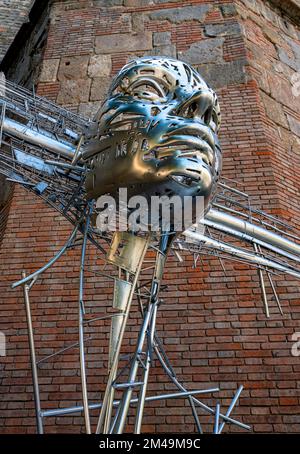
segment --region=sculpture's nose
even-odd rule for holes
[[[203,120],[206,124],[210,123],[212,116],[216,98],[214,92],[208,88],[205,89],[197,90],[190,95],[189,98],[184,100],[180,105],[177,113],[181,116],[189,118],[195,118]]]

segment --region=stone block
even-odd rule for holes
[[[75,80],[63,80],[61,83],[60,89],[57,100],[57,103],[62,105],[71,104],[75,105],[84,102],[88,102],[89,98],[90,86],[90,80],[86,79],[77,79]]]
[[[149,55],[153,55],[170,57],[175,58],[177,57],[176,46],[173,44],[169,45],[168,45],[156,47],[150,52],[149,51]]]
[[[287,128],[288,126],[287,120],[281,105],[269,96],[263,93],[261,95],[267,116],[273,121],[277,124]]]
[[[125,33],[97,36],[95,42],[95,50],[96,54],[103,54],[118,53],[135,51],[140,50],[148,50],[152,48],[152,32],[145,32],[143,33],[129,34]]]
[[[57,76],[60,60],[58,59],[44,59],[42,65],[41,72],[39,78],[39,82],[55,82],[57,78]]]
[[[240,35],[242,31],[240,25],[237,23],[233,23],[229,24],[226,23],[222,24],[209,24],[205,26],[204,31],[205,35],[209,37],[225,36],[232,35],[230,36],[236,35]]]
[[[276,29],[273,28],[268,26],[265,22],[262,26],[262,31],[266,38],[274,44],[276,44],[280,46],[282,46],[284,41],[281,36]]]
[[[218,63],[223,62],[223,48],[224,38],[214,38],[210,39],[203,40],[193,43],[187,51],[181,51],[177,53],[180,59],[184,60],[188,63],[193,64],[214,63]]]
[[[88,67],[88,76],[92,78],[107,76],[109,76],[111,72],[112,67],[112,63],[111,58],[109,55],[93,55],[90,59]]]
[[[173,23],[179,23],[185,21],[196,20],[200,22],[203,21],[208,12],[212,9],[212,5],[198,5],[194,6],[189,6],[178,8],[169,8],[161,10],[155,11],[149,14],[150,20],[167,20]]]
[[[139,12],[137,13],[132,13],[131,18],[132,23],[132,27],[133,31],[137,32],[141,32],[144,33],[145,29],[145,24],[144,26],[145,19],[145,15]]]
[[[124,2],[124,0],[93,0],[93,2],[94,6],[105,7],[118,6],[122,6]]]
[[[90,101],[102,101],[106,98],[107,94],[111,81],[109,77],[97,77],[92,81],[91,92]]]
[[[300,121],[294,117],[288,114],[287,116],[289,124],[291,131],[299,137],[300,137]]]
[[[299,101],[292,93],[292,86],[290,82],[282,77],[269,73],[269,83],[272,97],[279,102],[284,105],[298,112],[299,106]]]
[[[97,101],[98,102],[91,102],[83,103],[79,104],[79,114],[84,117],[87,118],[93,118],[99,109],[101,105],[101,102]]]
[[[171,38],[171,32],[158,32],[153,34],[153,42],[154,46],[162,46],[170,44]]]
[[[300,46],[297,42],[292,39],[288,38],[290,37],[285,37],[285,38],[291,49],[293,54],[294,58],[291,58],[289,54],[286,51],[286,50],[278,46],[278,52],[279,58],[282,62],[286,64],[292,68],[297,71],[300,71]]]
[[[225,5],[221,5],[220,8],[222,14],[224,18],[231,17],[237,15],[237,10],[235,5],[233,4],[223,4]]]
[[[87,71],[89,59],[88,54],[83,56],[63,57],[60,63],[58,73],[58,81],[83,79],[87,77]]]
[[[212,63],[200,65],[196,67],[201,75],[210,86],[214,89],[225,87],[231,84],[239,84],[247,82],[247,74],[245,70],[245,60],[241,59],[229,63],[217,64]]]
[[[153,0],[124,0],[124,6],[137,7],[143,6],[147,6],[153,4]]]

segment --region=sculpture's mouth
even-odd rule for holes
[[[170,177],[179,183],[185,186],[196,186],[203,182],[204,178],[207,185],[208,179],[212,179],[214,171],[215,161],[215,141],[211,130],[205,125],[194,125],[196,126],[185,128],[179,128],[162,135],[159,145],[152,149],[150,154],[158,160],[160,169],[166,166],[170,167],[171,162],[172,168]]]

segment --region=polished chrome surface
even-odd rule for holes
[[[189,65],[174,59],[162,57],[144,57],[132,61],[122,69],[113,81],[106,100],[94,119],[98,126],[91,126],[87,143],[83,148],[81,156],[90,169],[87,174],[86,187],[88,197],[96,198],[105,193],[115,194],[120,187],[128,188],[128,197],[135,195],[144,195],[148,197],[152,195],[204,196],[207,207],[221,171],[221,152],[217,136],[220,123],[220,112],[217,97],[197,72]]]

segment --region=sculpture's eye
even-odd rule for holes
[[[196,114],[198,107],[197,103],[195,102],[193,102],[187,107],[184,113],[184,116],[187,118],[193,118]]]
[[[166,102],[167,92],[165,88],[155,80],[148,78],[141,78],[136,80],[130,85],[126,88],[126,93],[130,95],[136,99],[140,99],[153,102]]]

